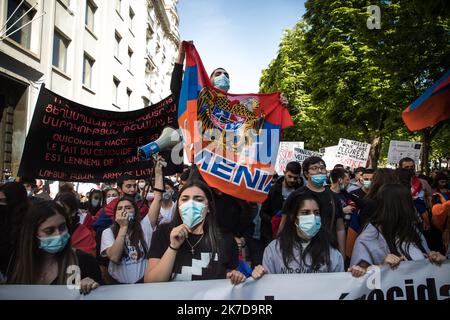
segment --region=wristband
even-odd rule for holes
[[[169,244],[169,248],[175,251],[176,251],[180,250],[173,247]]]

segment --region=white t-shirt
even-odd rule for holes
[[[174,202],[172,202],[172,206],[168,208],[165,208],[161,207],[160,209],[160,213],[161,219],[159,222],[159,224],[167,223],[171,222],[172,218],[176,208],[176,203]]]
[[[146,255],[137,260],[138,253],[137,249],[144,253],[142,243],[138,248],[131,246],[127,234],[125,241],[124,254],[120,263],[118,264],[111,261],[109,262],[108,273],[116,280],[121,283],[133,284],[140,280],[144,275],[147,265],[147,259]],[[101,242],[101,256],[107,257],[106,250],[114,245],[115,238],[111,228],[103,230]],[[149,251],[152,237],[153,229],[149,220],[148,216],[145,216],[141,222],[144,238],[146,243],[147,251]]]

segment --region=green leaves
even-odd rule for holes
[[[304,4],[307,10],[302,21],[286,32],[281,42],[278,55],[262,73],[260,84],[261,92],[282,91],[290,101],[289,109],[296,125],[286,131],[285,139],[304,141],[307,149],[314,150],[336,144],[340,137],[369,142],[385,137],[377,148],[384,148],[391,138],[408,140],[415,139],[417,135],[406,131],[400,113],[450,67],[450,21],[444,10],[439,11],[439,5],[433,6],[432,10],[424,14],[419,1],[378,1],[346,0],[317,1],[309,0]],[[381,29],[368,30],[366,23],[368,16],[367,7],[375,4],[381,8]],[[378,159],[372,158],[372,163],[376,163]],[[380,152],[372,152],[376,157]]]

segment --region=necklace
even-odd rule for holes
[[[192,255],[194,255],[195,250],[193,249],[197,246],[204,236],[204,233],[203,233],[198,241],[193,245],[192,245],[188,239],[187,237],[186,240],[187,242],[191,248],[190,250]]]

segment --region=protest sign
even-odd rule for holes
[[[416,164],[419,162],[422,143],[418,142],[403,141],[391,140],[390,142],[388,154],[388,163],[393,164],[398,164],[401,159],[405,157],[408,157],[414,160]]]
[[[52,180],[82,182],[114,182],[122,175],[130,175],[139,178],[148,178],[153,170],[151,161],[141,161],[137,155],[137,147],[157,139],[163,129],[167,126],[177,128],[177,108],[171,96],[154,105],[139,110],[127,112],[117,112],[87,107],[64,98],[43,87],[42,87],[38,98],[30,128],[27,136],[19,170],[19,176],[24,176]],[[182,156],[176,166],[172,161],[170,151],[161,153],[168,163],[165,174],[170,175],[181,170]]]
[[[366,167],[369,155],[371,145],[366,143],[340,138],[338,146],[336,156],[340,164],[344,165],[344,167],[356,168],[361,167]]]
[[[283,175],[283,173],[287,164],[288,163],[292,161],[297,161],[295,155],[295,148],[304,149],[304,142],[280,142],[277,158],[275,166],[275,170],[279,175]]]

